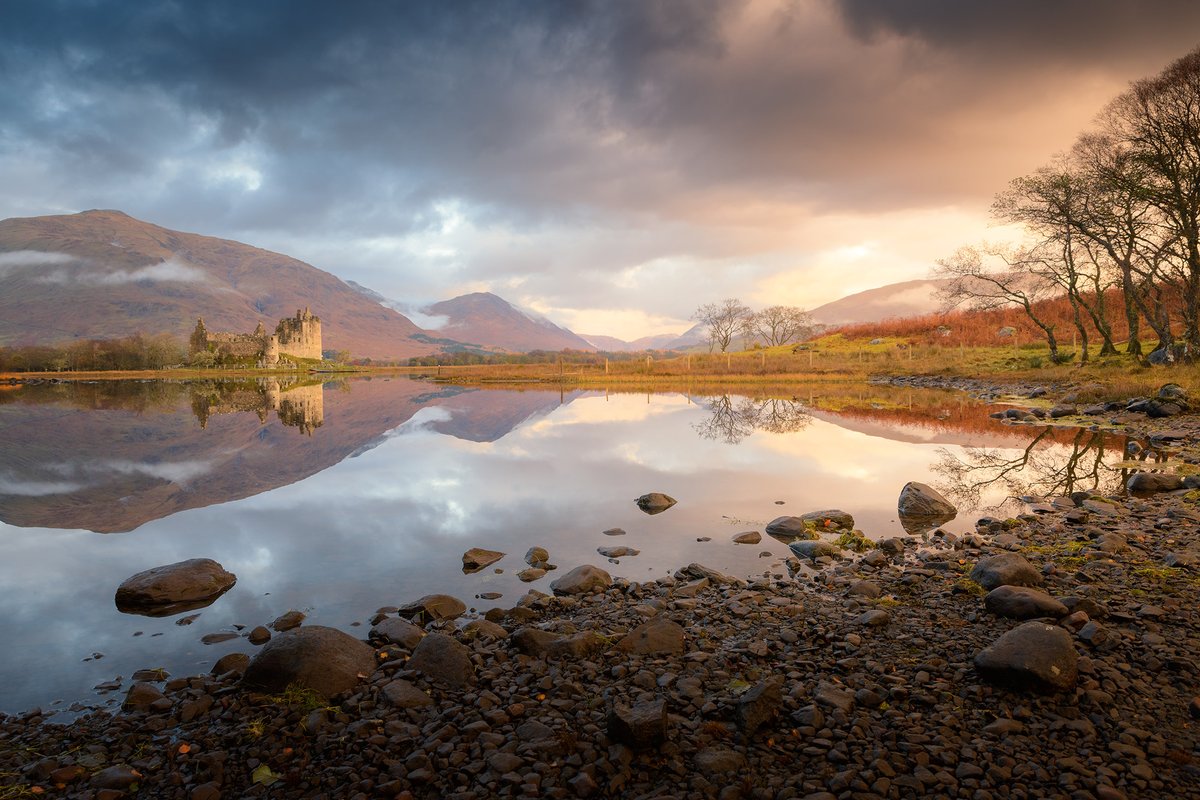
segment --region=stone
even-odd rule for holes
[[[456,618],[466,611],[466,606],[460,599],[444,594],[432,594],[421,597],[417,600],[399,608],[398,612],[400,616],[410,619],[415,619],[422,623],[435,620]]]
[[[534,581],[543,577],[548,573],[545,569],[534,567],[527,567],[517,573],[518,579],[526,583]]]
[[[737,534],[733,537],[732,542],[739,544],[756,544],[760,543],[762,537],[760,533],[756,531],[749,531]]]
[[[838,685],[827,682],[820,682],[814,692],[813,697],[818,704],[837,709],[847,713],[852,709],[855,701],[853,692]]]
[[[1024,586],[1039,586],[1042,582],[1041,574],[1021,555],[1014,553],[1001,553],[980,559],[970,573],[970,578],[989,591],[1001,585]]]
[[[506,555],[501,552],[488,550],[480,548],[471,548],[464,553],[462,557],[462,569],[465,574],[477,572],[502,559]]]
[[[1066,616],[1069,612],[1063,603],[1040,590],[1024,586],[1002,585],[990,591],[985,598],[985,606],[989,612],[1004,617],[1014,619],[1029,619],[1039,617],[1052,617],[1056,619]]]
[[[532,567],[538,567],[549,562],[549,552],[544,548],[539,546],[535,546],[528,549],[524,559],[526,563]]]
[[[739,579],[696,562],[692,562],[687,566],[676,572],[675,577],[682,580],[691,579],[701,580],[706,579],[716,585],[737,585],[744,582]]]
[[[681,655],[684,651],[684,629],[678,624],[663,617],[655,617],[641,624],[620,640],[617,645],[618,649],[624,652],[637,655]]]
[[[122,705],[122,709],[128,711],[146,711],[157,702],[165,699],[163,692],[154,684],[147,682],[139,682],[133,684],[128,691]]]
[[[467,647],[448,635],[440,633],[429,633],[419,642],[407,664],[408,668],[422,673],[431,681],[442,684],[454,689],[462,689],[475,683],[475,673],[470,651]]]
[[[1058,419],[1064,417],[1076,415],[1079,412],[1077,406],[1070,404],[1060,404],[1053,407],[1049,410],[1048,415],[1051,419]]]
[[[613,582],[610,574],[601,568],[591,565],[581,565],[552,582],[550,587],[555,595],[572,595],[589,593],[596,589],[606,589],[611,586]]]
[[[100,790],[114,790],[123,792],[139,781],[144,775],[127,764],[118,764],[103,769],[92,775],[90,783],[93,788]]]
[[[807,558],[813,560],[822,557],[838,557],[842,552],[841,548],[834,544],[817,540],[815,541],[795,541],[788,544],[789,550],[799,558]]]
[[[1178,384],[1174,383],[1167,383],[1160,387],[1156,395],[1158,398],[1172,400],[1186,399],[1188,396],[1188,391]]]
[[[618,536],[625,535],[626,531],[620,528],[611,528],[603,531],[602,534],[609,536]]]
[[[1138,472],[1131,476],[1126,483],[1127,490],[1132,493],[1150,493],[1174,491],[1184,488],[1184,481],[1183,476],[1163,473]]]
[[[425,635],[424,629],[405,619],[396,617],[390,617],[382,620],[372,627],[368,637],[373,641],[379,641],[386,644],[395,644],[410,650],[414,649]]]
[[[597,552],[601,555],[610,558],[616,558],[639,555],[640,551],[631,547],[621,546],[613,546],[611,547],[601,547],[597,548]]]
[[[697,752],[694,758],[694,763],[698,771],[703,774],[712,776],[738,772],[746,767],[746,756],[736,751],[721,747],[708,747]]]
[[[1004,634],[977,654],[974,660],[975,668],[982,678],[992,683],[1019,688],[1053,692],[1074,689],[1078,675],[1078,656],[1069,633],[1060,627],[1031,620]]]
[[[658,700],[629,706],[616,703],[608,714],[607,727],[608,735],[611,740],[624,744],[635,750],[643,750],[658,747],[667,740],[667,714],[665,700]]]
[[[363,642],[343,632],[323,626],[307,626],[281,633],[264,646],[251,660],[242,678],[243,685],[279,694],[293,683],[313,691],[327,699],[349,690],[374,671],[376,663],[374,650]]]
[[[469,636],[478,636],[493,640],[501,640],[507,638],[509,634],[507,630],[497,623],[484,619],[476,619],[466,624],[463,628],[463,633]]]
[[[236,576],[211,559],[197,558],[157,567],[140,572],[124,580],[115,592],[116,607],[123,612],[155,616],[162,616],[208,606],[236,583]]]
[[[253,644],[258,645],[264,644],[271,639],[271,632],[266,626],[257,626],[249,632],[247,639]]]
[[[1177,416],[1185,411],[1185,406],[1182,402],[1176,401],[1169,401],[1157,399],[1152,399],[1147,402],[1145,408],[1146,415],[1150,418],[1165,418]]]
[[[636,498],[635,502],[639,508],[644,512],[651,515],[662,513],[677,503],[675,499],[665,494],[657,492],[651,492]]]
[[[218,659],[211,670],[211,674],[216,675],[223,675],[233,671],[239,674],[244,673],[249,663],[250,659],[249,655],[244,653],[229,653]]]
[[[863,613],[857,620],[857,624],[869,627],[883,627],[890,623],[892,617],[888,612],[881,609],[873,609]]]
[[[602,651],[606,646],[606,640],[594,631],[586,631],[568,636],[539,629],[526,627],[519,629],[509,636],[509,640],[517,650],[526,655],[538,658],[554,659],[561,658],[585,658]]]
[[[877,584],[870,581],[861,580],[855,582],[848,587],[847,594],[854,597],[864,597],[870,599],[879,598],[882,593],[881,587]]]
[[[296,610],[290,610],[275,619],[270,626],[277,632],[287,631],[300,626],[307,616],[303,612]]]
[[[899,496],[897,508],[901,523],[905,530],[912,532],[935,527],[951,520],[957,515],[957,508],[945,497],[927,484],[916,482],[909,482],[903,488]]]
[[[383,686],[382,693],[387,702],[394,707],[404,709],[416,708],[433,705],[434,701],[429,695],[408,681],[396,679]]]
[[[770,721],[778,714],[783,702],[782,688],[784,679],[780,676],[774,676],[757,684],[740,697],[734,710],[734,720],[739,730],[747,737],[751,736],[763,725]]]

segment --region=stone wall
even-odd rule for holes
[[[322,356],[321,324],[319,318],[312,314],[308,308],[297,311],[295,317],[280,320],[274,334],[268,335],[260,321],[254,333],[208,332],[201,318],[190,338],[190,354],[194,355],[202,350],[210,350],[221,362],[253,360],[258,367],[273,367],[286,357],[320,360]]]
[[[322,356],[321,321],[306,308],[297,311],[295,317],[281,320],[276,329],[275,335],[277,339],[280,355],[290,355],[295,357],[321,360]]]

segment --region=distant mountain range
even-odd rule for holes
[[[664,334],[627,341],[604,334],[578,334],[485,291],[466,294],[422,308],[419,313],[444,321],[434,329],[423,330],[402,312],[411,307],[288,256],[233,241],[171,230],[110,210],[95,210],[69,215],[0,220],[0,345],[46,344],[164,332],[186,339],[200,316],[210,331],[251,332],[260,321],[270,330],[278,320],[307,305],[322,319],[325,351],[347,350],[357,357],[401,360],[444,350],[469,349],[512,352],[576,350],[617,352],[701,349],[707,340],[699,323],[680,335]],[[942,280],[912,280],[867,290],[812,309],[813,320],[828,327],[926,314],[938,309],[934,296]]]

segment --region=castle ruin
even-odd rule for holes
[[[193,356],[199,352],[208,351],[213,353],[218,362],[251,363],[260,368],[275,367],[288,358],[320,360],[322,356],[321,322],[306,306],[293,317],[280,320],[273,334],[268,334],[260,321],[253,333],[208,332],[201,317],[197,323],[189,342],[189,354]]]

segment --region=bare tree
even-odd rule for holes
[[[728,298],[722,302],[701,305],[691,317],[707,327],[706,335],[710,352],[716,347],[722,352],[726,352],[734,338],[745,330],[746,320],[751,314],[751,309],[735,298]]]
[[[747,318],[746,329],[752,338],[759,338],[768,346],[784,345],[807,336],[812,328],[812,320],[806,311],[797,307],[775,305],[753,313]]]
[[[964,305],[983,310],[1011,306],[1020,307],[1045,335],[1052,360],[1059,361],[1058,343],[1055,334],[1056,325],[1040,316],[1036,308],[1038,302],[1053,295],[1055,285],[1030,267],[1040,256],[1035,252],[1024,250],[1009,252],[999,248],[989,248],[983,251],[972,247],[962,247],[951,257],[938,260],[935,273],[949,280],[937,293],[947,309]]]

